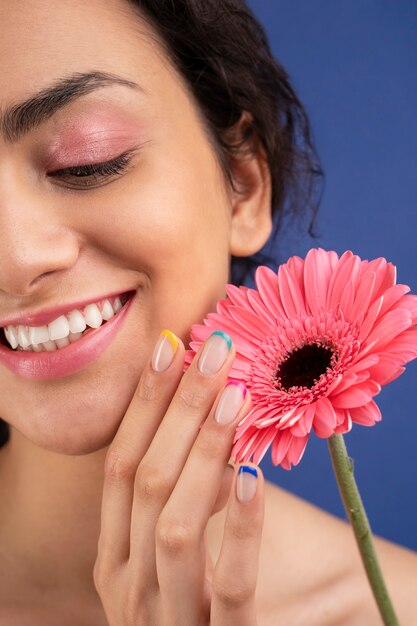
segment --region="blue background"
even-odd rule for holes
[[[417,3],[413,0],[319,1],[248,0],[248,4],[266,29],[274,55],[285,67],[312,123],[313,136],[325,173],[325,183],[318,224],[321,237],[315,240],[296,233],[282,235],[281,250],[284,259],[294,254],[304,256],[311,246],[335,250],[340,254],[349,248],[365,260],[383,256],[397,266],[397,282],[407,284],[417,294],[417,171]],[[417,417],[416,402],[417,362],[413,361],[402,376],[383,389],[376,399],[383,416],[382,421],[372,428],[356,425],[345,438],[349,453],[354,460],[355,474],[374,534],[417,550]],[[267,479],[341,517],[345,516],[333,474],[326,441],[318,439],[313,433],[301,463],[289,472],[273,466],[268,452],[260,464]]]

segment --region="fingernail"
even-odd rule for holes
[[[154,350],[152,358],[152,367],[156,372],[161,372],[167,369],[171,363],[176,352],[179,342],[175,334],[168,330],[163,330],[161,333]]]
[[[256,492],[258,474],[256,469],[251,466],[243,465],[239,467],[237,479],[237,497],[240,502],[248,502],[252,500]]]
[[[218,372],[226,360],[232,345],[232,341],[228,334],[221,331],[214,331],[207,340],[198,361],[198,369],[203,374],[209,375]]]
[[[231,380],[227,383],[220,397],[214,416],[215,420],[220,424],[228,424],[234,420],[242,406],[247,393],[247,389],[241,382]]]

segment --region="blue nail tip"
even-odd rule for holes
[[[242,474],[240,473],[245,472],[252,474],[256,479],[258,477],[258,473],[256,469],[251,466],[247,466],[243,465],[239,467],[238,474]]]
[[[223,338],[226,342],[228,346],[229,352],[232,346],[232,340],[229,335],[222,331],[215,331],[211,334],[213,335],[217,335],[223,337]]]

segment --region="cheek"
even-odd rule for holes
[[[229,222],[226,201],[222,194],[214,191],[215,185],[209,190],[195,179],[171,171],[164,177],[156,177],[149,173],[146,177],[142,169],[139,177],[133,176],[117,185],[96,203],[97,209],[91,208],[85,214],[90,216],[84,224],[84,233],[91,244],[112,256],[122,258],[131,268],[146,272],[152,280],[168,274],[177,277],[209,273],[216,274],[217,269],[228,265]]]
[[[196,193],[191,195],[189,186],[183,194],[171,192],[156,186],[151,190],[138,192],[124,193],[117,203],[117,211],[113,210],[109,197],[101,212],[102,218],[93,225],[88,238],[94,247],[109,258],[111,264],[137,273],[133,280],[143,284],[143,305],[149,316],[150,332],[155,335],[164,327],[170,328],[186,341],[192,324],[200,322],[207,313],[214,310],[217,301],[225,295],[224,287],[228,279],[229,264],[227,211],[218,199],[211,197],[208,203]],[[218,206],[213,205],[216,199]]]

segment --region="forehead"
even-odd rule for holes
[[[88,71],[92,68],[120,74],[137,82],[148,83],[148,90],[152,90],[155,84],[161,86],[168,80],[167,73],[172,77],[172,67],[168,67],[166,56],[151,27],[135,10],[127,0],[88,0],[88,2],[76,0],[12,0],[0,0],[0,22],[1,26],[0,53],[0,99],[6,97],[8,102],[21,99],[26,95],[37,91],[50,82],[68,73]]]

